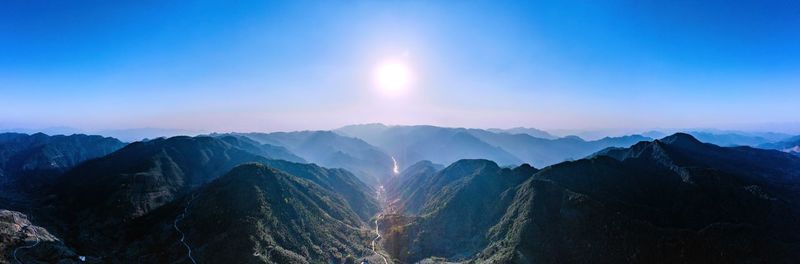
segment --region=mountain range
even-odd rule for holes
[[[800,255],[800,157],[790,154],[794,138],[753,146],[722,147],[704,142],[690,134],[678,133],[655,140],[638,135],[587,141],[577,137],[537,138],[522,129],[511,131],[415,126],[358,125],[331,131],[211,134],[204,136],[180,136],[125,143],[112,138],[82,135],[0,134],[0,163],[5,181],[0,187],[0,233],[2,261],[81,263],[320,263],[434,263],[584,263],[588,262],[725,263],[794,263]],[[396,160],[403,171],[391,173]]]
[[[308,161],[322,166],[334,168],[344,168],[358,176],[364,182],[373,185],[385,180],[391,174],[393,165],[391,157],[377,148],[357,138],[343,136],[329,131],[301,131],[297,132],[251,133],[234,134],[249,138],[261,143],[283,147],[296,154],[303,157]]]
[[[440,164],[449,164],[461,159],[486,159],[494,161],[502,166],[515,165],[526,163],[539,167],[543,167],[567,160],[578,159],[607,147],[625,147],[650,138],[636,135],[617,137],[609,137],[593,141],[586,141],[578,137],[572,136],[562,138],[548,139],[536,137],[526,133],[513,134],[506,131],[458,128],[450,128],[430,126],[387,126],[380,124],[369,124],[348,126],[337,129],[337,133],[362,139],[368,143],[376,146],[397,159],[402,168],[423,160],[427,160]]]
[[[30,193],[37,192],[64,172],[85,161],[104,156],[125,146],[123,142],[113,138],[78,134],[67,136],[61,135],[51,136],[41,133],[32,134],[10,133],[1,133],[0,138],[0,206],[8,207],[16,202],[29,200],[33,198]]]
[[[788,138],[778,142],[761,144],[759,147],[769,149],[774,149],[782,151],[800,156],[800,136],[796,136],[794,137]]]
[[[0,136],[0,182],[11,182],[30,174],[39,174],[53,172],[60,172],[70,168],[84,161],[106,155],[126,145],[118,140],[111,138],[78,134],[67,136],[62,135],[50,136],[40,133],[33,134],[3,133]]]
[[[687,133],[703,142],[710,143],[721,146],[757,146],[770,143],[777,142],[787,139],[790,135],[778,133],[752,133],[729,131],[691,131]]]
[[[519,134],[525,134],[529,135],[533,137],[545,139],[557,139],[558,137],[553,135],[546,131],[534,128],[518,127],[513,128],[505,129],[492,128],[486,130],[488,131],[496,133]]]
[[[356,258],[369,253],[370,230],[363,227],[363,221],[339,194],[312,181],[286,173],[258,163],[249,163],[238,166],[190,195],[167,205],[133,222],[120,235],[128,241],[119,247],[120,254],[114,254],[115,261],[125,262],[137,260],[152,263],[177,262],[188,262],[188,255],[183,245],[175,242],[179,240],[174,228],[180,225],[181,235],[191,242],[193,259],[199,263],[344,263],[349,259],[352,264]],[[183,214],[185,218],[176,221],[175,216]]]
[[[245,149],[258,149],[258,145],[247,145],[248,141],[240,141],[235,137],[188,137],[184,136],[133,143],[107,156],[84,163],[61,176],[52,187],[53,196],[45,204],[49,207],[60,209],[54,212],[66,227],[67,238],[84,245],[84,249],[98,255],[114,242],[118,235],[118,226],[128,224],[159,208],[186,196],[243,163],[256,162],[291,173],[293,177],[302,178],[330,191],[345,203],[339,206],[357,210],[351,213],[366,220],[379,210],[372,195],[373,191],[346,170],[326,169],[314,165],[277,160],[250,152]]]
[[[631,147],[607,149],[586,159],[565,162],[537,170],[525,165],[506,172],[517,176],[506,176],[490,161],[460,161],[428,178],[456,180],[429,181],[413,188],[425,190],[430,186],[440,185],[425,202],[424,209],[418,213],[411,211],[387,219],[387,247],[402,263],[430,260],[464,261],[474,263],[536,263],[635,262],[639,263],[750,262],[789,263],[799,259],[800,235],[800,159],[782,152],[744,147],[727,148],[701,142],[687,134],[677,134],[658,140],[638,143]],[[504,180],[474,181],[481,176],[499,178]],[[460,176],[451,175],[457,170]]]

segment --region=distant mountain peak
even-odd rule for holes
[[[252,182],[267,181],[274,182],[278,176],[285,177],[283,173],[273,168],[267,166],[261,163],[253,162],[246,162],[235,167],[228,172],[234,180],[230,181],[235,183],[247,185],[252,184]]]
[[[673,145],[697,145],[704,144],[698,140],[690,134],[684,133],[679,132],[669,136],[665,137],[658,141],[668,144]]]
[[[524,163],[522,164],[516,168],[514,169],[526,169],[524,170],[532,169],[536,169],[536,168],[527,163]]]
[[[434,163],[428,160],[422,160],[413,164],[406,169],[415,168],[432,166],[436,165]]]
[[[448,171],[476,171],[480,168],[490,168],[494,170],[499,169],[499,166],[494,161],[483,159],[463,159],[455,162],[449,166],[448,166],[443,170]]]
[[[576,135],[570,135],[562,137],[562,139],[567,140],[584,141],[585,141],[584,139]]]
[[[546,139],[554,139],[559,138],[546,131],[540,129],[524,127],[515,127],[507,129],[491,128],[486,130],[488,131],[498,133],[521,134],[526,134],[534,137]]]
[[[353,126],[372,127],[381,128],[389,127],[390,126],[383,123],[364,123],[366,124],[362,124],[350,125]]]

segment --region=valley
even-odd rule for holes
[[[583,157],[539,168],[528,164],[502,165],[490,159],[464,157],[444,166],[424,159],[408,164],[408,153],[423,153],[411,144],[401,148],[406,158],[396,158],[397,152],[370,145],[365,140],[329,133],[302,132],[271,135],[220,134],[192,137],[183,136],[122,144],[108,153],[77,156],[67,149],[36,162],[55,165],[59,159],[75,160],[59,169],[36,172],[6,170],[3,193],[19,193],[5,198],[9,216],[1,237],[4,262],[15,263],[61,262],[68,263],[363,263],[495,263],[632,262],[755,261],[782,262],[800,258],[800,157],[781,151],[748,147],[722,147],[700,141],[689,134],[677,133],[657,140],[640,140],[628,146],[594,145],[596,151]],[[458,141],[446,142],[442,148],[424,155],[454,156],[447,145],[466,150],[476,145]],[[75,147],[89,150],[108,143],[91,139]],[[483,138],[518,137],[471,130]],[[334,160],[341,168],[320,166],[308,161],[321,161],[331,165]],[[40,207],[25,216],[17,211],[32,206]],[[439,136],[463,138],[444,129]],[[381,162],[369,165],[377,150]],[[356,175],[345,168],[367,168]],[[514,145],[527,145],[527,135]],[[31,168],[24,160],[16,167]],[[53,138],[37,144],[53,144]],[[0,164],[16,164],[16,158]]]
[[[192,250],[190,245],[185,239],[185,235],[178,226],[179,222],[184,219],[189,212],[189,209],[191,205],[192,201],[194,201],[197,195],[193,195],[184,208],[183,212],[178,215],[173,222],[173,226],[176,232],[180,235],[179,242],[185,246],[187,253],[187,257],[193,264],[197,263],[192,254]]]
[[[380,256],[384,263],[384,264],[388,264],[386,257],[380,252],[376,250],[376,243],[379,243],[381,238],[382,238],[380,228],[379,221],[383,216],[385,212],[385,207],[387,202],[385,196],[385,190],[382,185],[378,187],[376,193],[376,198],[381,205],[382,209],[381,212],[376,215],[374,223],[375,227],[375,233],[376,237],[371,241],[371,248],[374,253]],[[397,166],[395,161],[395,163],[395,169]]]

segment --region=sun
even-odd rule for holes
[[[399,61],[388,61],[380,64],[376,67],[374,75],[376,86],[383,92],[390,95],[393,95],[405,92],[410,86],[412,79],[412,75],[410,67],[406,63]]]

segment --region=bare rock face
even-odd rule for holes
[[[2,256],[0,259],[0,263],[14,263],[18,260],[24,263],[93,263],[92,258],[88,258],[84,257],[84,261],[71,249],[66,246],[55,236],[42,227],[32,224],[28,216],[19,212],[0,209],[0,252]]]
[[[27,216],[19,212],[6,210],[0,210],[0,251],[10,253],[15,247],[27,244],[31,245],[37,242],[48,241],[56,241],[55,237],[50,234],[43,228],[32,225]]]

